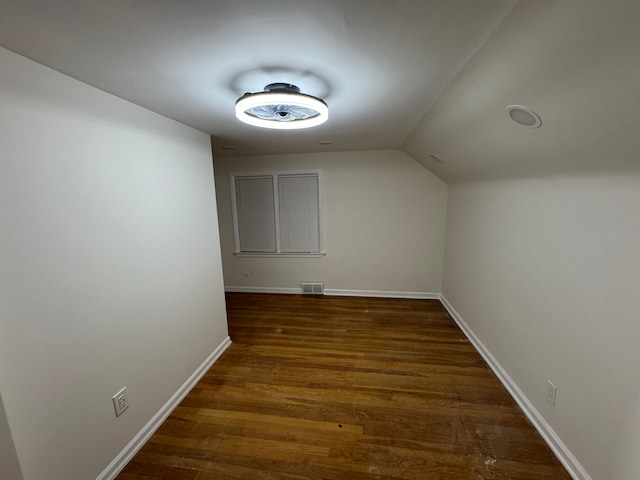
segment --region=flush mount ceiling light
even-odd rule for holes
[[[540,116],[535,112],[529,108],[524,106],[518,105],[510,105],[505,109],[512,120],[520,125],[525,126],[531,128],[539,128],[542,122]]]
[[[276,129],[299,129],[312,127],[324,123],[328,118],[328,106],[324,101],[316,97],[300,93],[300,89],[295,85],[284,83],[273,83],[266,86],[263,92],[253,93],[246,93],[236,101],[235,108],[236,117],[243,122],[255,126]]]

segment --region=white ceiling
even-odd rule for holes
[[[470,179],[568,174],[640,172],[640,138],[637,119],[640,106],[640,2],[625,0],[79,0],[0,0],[0,45],[68,75],[213,135],[215,156],[400,148],[447,182]],[[247,126],[234,119],[234,101],[247,91],[255,92],[272,82],[294,83],[304,92],[324,98],[330,107],[330,120],[320,127],[299,131],[276,131]],[[504,109],[512,104],[526,105],[542,115],[542,127],[535,130],[513,124]],[[443,160],[444,165],[433,160],[431,153]]]
[[[516,0],[184,0],[1,0],[0,5],[0,45],[89,84],[213,135],[215,154],[223,155],[399,148],[435,100],[514,6]],[[261,91],[267,83],[284,82],[296,84],[303,92],[324,98],[330,107],[330,119],[325,125],[304,131],[276,131],[247,126],[234,119],[234,101],[245,92]],[[222,146],[237,147],[230,151]]]
[[[508,177],[544,177],[564,175],[640,174],[640,131],[638,122],[640,107],[640,1],[618,0],[521,0],[489,39],[460,72],[417,125],[402,146],[403,150],[447,182],[475,179],[492,179]],[[509,120],[504,108],[512,104],[526,105],[542,117],[542,128],[534,129],[520,126]],[[434,162],[430,152],[444,161],[444,165]]]

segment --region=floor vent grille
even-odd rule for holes
[[[309,294],[322,295],[324,292],[324,286],[323,282],[301,282],[302,292],[304,294]]]

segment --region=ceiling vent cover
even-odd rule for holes
[[[301,282],[302,292],[304,294],[309,294],[322,295],[324,292],[324,286],[323,282]]]
[[[286,83],[274,83],[266,85],[263,92],[253,93],[246,93],[236,101],[235,109],[236,117],[243,122],[255,126],[276,129],[297,129],[313,127],[324,123],[328,118],[328,106],[324,101],[316,97],[301,93],[297,86]]]
[[[525,126],[531,128],[539,128],[542,122],[540,116],[535,112],[529,108],[524,106],[518,105],[511,105],[505,108],[509,116],[512,120],[520,125]]]

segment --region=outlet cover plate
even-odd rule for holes
[[[115,411],[116,417],[119,417],[129,406],[129,402],[127,394],[126,387],[123,387],[120,391],[113,396],[112,399]]]

